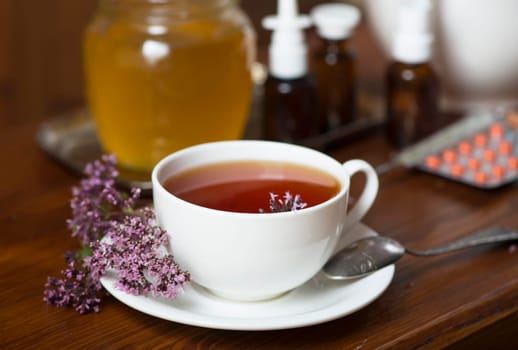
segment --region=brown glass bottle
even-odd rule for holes
[[[393,62],[388,66],[386,80],[386,106],[387,138],[391,144],[399,148],[412,144],[435,131],[440,127],[440,118],[438,104],[439,87],[437,78],[431,66],[428,62],[412,64],[399,62]]]
[[[319,45],[315,51],[313,63],[313,69],[316,76],[319,111],[318,124],[321,132],[325,132],[350,122],[354,119],[355,109],[355,98],[356,94],[355,89],[356,78],[355,67],[355,55],[351,48],[349,39],[336,40],[332,40],[321,38]]]
[[[314,85],[311,79],[305,75],[301,77],[292,79],[282,79],[274,77],[270,75],[264,84],[263,107],[263,130],[265,139],[279,141],[296,143],[303,139],[314,135],[318,133],[317,122],[317,102]]]

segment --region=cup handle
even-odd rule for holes
[[[350,178],[355,174],[362,171],[366,176],[366,183],[360,196],[355,204],[348,214],[344,225],[344,229],[349,229],[358,223],[365,215],[372,205],[377,195],[379,184],[378,177],[373,167],[368,163],[362,160],[354,159],[343,163],[343,167]]]

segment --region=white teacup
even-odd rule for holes
[[[320,152],[304,147],[277,142],[240,140],[217,142],[198,145],[173,153],[160,161],[155,167],[152,174],[154,204],[159,225],[169,232],[172,253],[180,266],[190,272],[193,281],[217,295],[230,299],[251,301],[269,299],[300,286],[318,272],[331,255],[341,234],[347,234],[349,228],[359,222],[374,202],[378,189],[378,178],[373,168],[363,160],[350,160],[343,164]],[[328,200],[315,206],[295,211],[275,213],[240,213],[210,209],[184,201],[167,191],[163,184],[171,176],[199,166],[238,160],[282,162],[307,166],[318,169],[336,178],[340,187],[338,193]],[[347,213],[347,207],[351,176],[358,172],[364,172],[367,180],[363,191],[351,211]]]

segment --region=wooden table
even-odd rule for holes
[[[42,300],[43,285],[47,276],[57,276],[64,266],[63,253],[78,246],[70,236],[64,222],[70,215],[68,204],[71,186],[79,180],[39,150],[34,140],[37,123],[0,130],[0,162],[3,166],[0,184],[0,273],[1,287],[0,349],[46,348],[51,349],[73,348],[110,349],[120,348],[229,349],[259,348],[300,349],[410,349],[419,347],[433,349],[451,346],[461,349],[515,349],[518,345],[518,252],[513,245],[480,248],[432,258],[418,258],[406,256],[397,263],[394,279],[384,294],[367,307],[349,316],[315,326],[290,330],[259,332],[213,330],[184,325],[152,317],[134,310],[110,297],[105,298],[100,313],[82,316],[70,309],[62,309],[44,304]],[[518,227],[518,188],[512,185],[494,191],[482,191],[415,171],[401,169],[382,176],[378,199],[363,223],[412,247],[428,247],[459,237],[481,227],[498,224]],[[386,160],[390,152],[380,135],[372,135],[362,140],[335,150],[330,153],[341,161],[357,156],[377,165]],[[358,190],[362,179],[354,179],[353,193]]]
[[[353,314],[324,324],[291,330],[257,332],[212,330],[184,325],[152,317],[134,310],[110,297],[104,299],[101,313],[82,316],[70,309],[61,309],[43,304],[43,287],[47,276],[57,276],[64,265],[63,252],[79,247],[77,241],[71,238],[64,221],[71,215],[68,203],[72,186],[78,182],[77,177],[52,160],[38,148],[34,138],[39,125],[38,121],[19,122],[18,115],[8,114],[14,98],[7,96],[2,101],[6,106],[0,121],[0,163],[2,167],[0,189],[0,343],[0,349],[117,349],[121,348],[224,349],[434,349],[451,347],[457,349],[518,349],[518,251],[515,245],[479,248],[433,258],[404,257],[397,263],[394,279],[385,292],[373,303]],[[381,176],[379,197],[363,222],[382,234],[390,236],[411,247],[424,248],[449,241],[488,225],[504,225],[518,227],[518,187],[511,185],[497,190],[482,191],[412,170],[400,169]],[[385,143],[381,134],[372,134],[367,137],[332,150],[331,155],[342,161],[353,158],[362,158],[375,165],[385,162],[392,151]],[[373,83],[378,89],[383,62],[379,59],[379,51],[367,40],[358,40],[360,76]],[[354,179],[353,194],[358,192],[362,179]],[[358,38],[366,34],[365,28],[359,29]],[[31,103],[25,100],[16,103]]]

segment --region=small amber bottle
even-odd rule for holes
[[[439,85],[438,80],[430,62],[431,52],[431,46],[433,39],[429,27],[429,14],[432,6],[428,0],[402,1],[399,13],[399,20],[396,31],[393,52],[394,61],[388,66],[386,78],[386,128],[388,141],[396,147],[401,148],[412,144],[437,130],[440,126],[440,116],[438,107],[439,95]]]
[[[319,110],[319,128],[322,133],[353,121],[355,114],[356,84],[356,58],[352,47],[351,38],[352,32],[360,20],[360,11],[352,5],[334,3],[319,5],[312,9],[311,16],[316,27],[320,39],[313,55],[313,69],[316,79]]]
[[[317,115],[317,101],[314,83],[308,75],[307,60],[307,49],[303,29],[310,25],[310,19],[306,16],[298,15],[297,2],[293,0],[278,0],[278,14],[274,16],[268,16],[263,21],[263,27],[273,30],[271,43],[269,49],[269,73],[264,85],[263,102],[262,107],[263,133],[264,139],[296,143],[311,136],[318,134],[316,119]]]
[[[263,125],[264,139],[296,143],[302,140],[318,133],[316,118],[316,98],[314,86],[311,80],[307,76],[291,79],[285,79],[269,76],[264,85],[263,106]]]
[[[439,126],[438,95],[439,90],[436,76],[430,64],[426,63],[409,64],[401,62],[393,62],[388,67],[386,83],[387,97],[387,136],[390,143],[399,148],[412,144],[437,130]]]

